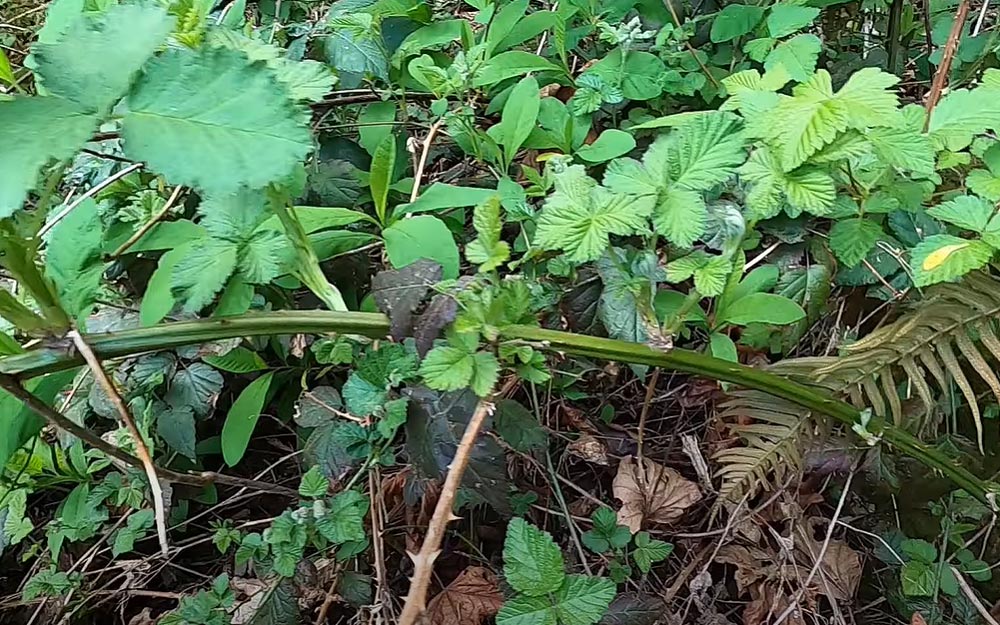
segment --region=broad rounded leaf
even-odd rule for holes
[[[451,233],[443,221],[431,216],[417,216],[400,220],[383,231],[387,256],[393,267],[399,269],[407,266],[420,259],[427,259],[435,261],[441,265],[443,278],[449,279],[459,277],[459,252]]]
[[[209,49],[196,53],[173,49],[151,61],[130,94],[122,128],[125,152],[129,158],[145,162],[172,182],[220,194],[228,194],[242,187],[259,188],[290,174],[294,166],[308,154],[312,146],[306,111],[290,101],[286,90],[263,63],[250,63],[242,53],[225,49]]]
[[[777,325],[784,325],[793,323],[805,317],[805,312],[797,303],[783,296],[767,293],[752,293],[732,303],[720,316],[719,323],[725,322],[736,325],[746,325],[750,323],[761,323]]]
[[[913,281],[916,286],[925,286],[940,282],[953,280],[986,264],[994,254],[994,249],[982,241],[964,239],[946,234],[939,234],[928,237],[911,250],[911,264],[913,271]]]
[[[764,12],[763,8],[751,5],[737,4],[727,4],[724,9],[715,16],[710,33],[711,41],[717,43],[733,40],[751,32],[762,19]]]

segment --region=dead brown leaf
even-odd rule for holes
[[[827,595],[831,601],[846,601],[852,598],[860,580],[863,568],[860,555],[842,540],[831,539],[823,555],[820,570],[826,583],[821,580],[814,582],[818,591]],[[813,517],[808,519],[807,525],[797,527],[799,539],[797,543],[799,554],[798,561],[810,568],[822,550],[822,541],[815,539],[808,527],[819,527],[829,522],[824,519]]]
[[[431,600],[427,609],[427,622],[431,625],[477,625],[487,618],[495,615],[502,605],[503,600],[495,576],[487,569],[480,567],[468,567],[440,593]]]
[[[914,612],[911,617],[910,621],[910,625],[928,625],[925,619],[920,612]]]
[[[687,509],[703,498],[697,484],[683,477],[676,471],[658,464],[648,459],[643,459],[642,469],[636,458],[628,457],[622,460],[613,483],[613,495],[623,503],[618,513],[618,522],[627,526],[634,533],[640,530],[644,522],[667,524],[679,519]]]
[[[572,454],[594,464],[605,466],[609,465],[606,446],[600,440],[589,434],[583,434],[576,440],[571,443],[567,446],[567,451]]]

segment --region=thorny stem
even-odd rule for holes
[[[822,391],[772,373],[684,349],[658,350],[646,345],[527,326],[508,326],[501,330],[501,339],[529,341],[553,351],[631,364],[643,364],[692,374],[772,394],[851,426],[859,422],[860,410]],[[121,357],[236,337],[306,333],[339,333],[381,338],[389,334],[389,319],[382,314],[353,312],[305,311],[277,311],[224,318],[165,323],[157,326],[86,336],[87,341],[98,356],[104,359]],[[961,488],[992,508],[993,494],[988,483],[907,432],[874,418],[867,426],[869,432],[929,468],[939,471]],[[83,364],[80,356],[61,345],[39,347],[26,353],[0,358],[0,379],[29,378]]]
[[[488,413],[492,413],[494,406],[489,400],[481,400],[469,421],[451,463],[443,486],[419,553],[410,555],[414,563],[414,572],[402,612],[398,621],[399,625],[415,625],[426,610],[426,598],[436,558],[440,554],[441,546],[447,524],[456,518],[453,513],[453,503],[464,473],[469,461],[472,448]]]

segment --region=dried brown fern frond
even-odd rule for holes
[[[875,414],[893,420],[896,425],[904,425],[903,400],[918,396],[928,414],[934,409],[936,393],[949,393],[956,386],[969,404],[982,448],[982,428],[981,413],[970,377],[974,371],[1000,401],[1000,380],[990,364],[1000,361],[1000,340],[995,327],[1000,318],[1000,280],[978,272],[955,284],[942,284],[931,289],[910,314],[846,347],[841,357],[787,359],[767,369],[804,383],[822,386],[833,393],[847,395],[858,408],[871,407]],[[797,405],[754,391],[736,390],[719,415],[733,433],[741,437],[745,446],[726,449],[714,455],[720,467],[716,475],[721,479],[720,497],[733,500],[781,481],[790,469],[801,467],[802,436],[819,422]],[[906,383],[901,397],[899,382]],[[742,424],[749,418],[754,421],[750,426]]]
[[[721,406],[722,412],[718,415],[732,433],[740,437],[742,445],[719,450],[712,458],[721,466],[716,475],[721,481],[719,492],[720,500],[736,501],[745,496],[753,497],[763,487],[772,481],[779,482],[791,471],[799,471],[802,462],[801,447],[814,424],[802,407],[789,401],[759,391],[739,390],[733,392],[729,400]]]
[[[892,419],[896,425],[903,425],[903,410],[897,383],[906,381],[907,395],[918,396],[929,413],[935,404],[934,387],[947,394],[953,384],[961,391],[971,410],[982,450],[982,419],[970,376],[977,375],[1000,402],[1000,382],[989,360],[1000,361],[1000,342],[995,329],[1000,316],[1000,281],[982,272],[968,275],[961,283],[937,285],[912,313],[846,347],[845,354],[826,363],[817,362],[813,379],[826,387],[848,394],[855,406],[870,406],[877,415]]]

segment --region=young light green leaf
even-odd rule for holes
[[[380,222],[385,223],[385,217],[387,213],[387,201],[389,188],[391,184],[395,166],[396,150],[396,144],[395,137],[390,134],[384,137],[377,147],[372,158],[371,173],[369,181],[374,205]]]
[[[507,526],[507,534],[503,549],[504,571],[508,583],[518,592],[531,597],[538,597],[557,592],[561,588],[566,577],[562,553],[549,534],[538,529],[521,518],[513,518]]]
[[[491,55],[496,49],[500,41],[507,37],[519,21],[523,18],[529,4],[529,0],[513,0],[498,10],[490,21],[485,41],[486,55]]]
[[[559,623],[567,625],[592,625],[598,622],[607,610],[616,593],[616,586],[610,579],[601,577],[594,577],[583,575],[566,575],[564,584],[554,595],[554,609]]]
[[[9,85],[13,85],[16,80],[9,62],[9,60],[5,52],[0,48],[0,81],[7,83]]]
[[[236,191],[240,187],[258,188],[287,176],[312,148],[307,112],[291,102],[271,71],[264,64],[251,64],[242,53],[224,49],[202,49],[199,53],[172,49],[150,62],[128,98],[128,111],[123,118],[122,131],[125,152],[129,158],[147,163],[172,182],[223,195]],[[189,149],[193,145],[202,146],[196,150]],[[190,93],[197,93],[197,97],[186,97]]]
[[[441,265],[444,279],[457,278],[459,273],[459,252],[451,233],[443,222],[435,217],[422,215],[398,220],[382,232],[385,240],[386,253],[392,266],[398,269],[406,266],[422,258],[433,260]]]
[[[461,187],[438,182],[435,182],[423,191],[415,202],[399,205],[394,210],[394,215],[413,213],[431,212],[440,210],[472,206],[480,204],[496,194],[496,190],[485,188]]]
[[[383,102],[376,102],[365,106],[358,118],[359,125],[358,130],[359,142],[374,159],[378,146],[384,141],[386,137],[391,135],[397,111],[397,103],[391,100]]]
[[[479,265],[479,272],[491,272],[510,258],[510,251],[508,243],[500,240],[502,225],[500,214],[500,208],[501,204],[499,196],[495,196],[474,208],[473,219],[473,224],[478,236],[466,246],[465,254],[469,262]]]
[[[739,362],[738,351],[736,345],[728,335],[720,332],[713,332],[709,337],[709,351],[713,357],[732,362]]]
[[[781,64],[792,79],[798,82],[806,82],[815,70],[817,61],[822,48],[822,44],[819,38],[811,34],[800,34],[788,40],[778,44],[767,56],[764,62],[765,69],[770,70]]]
[[[652,207],[652,198],[636,198],[613,192],[599,185],[586,174],[582,165],[573,165],[554,176],[555,192],[547,198],[539,218],[534,243],[544,249],[567,251],[568,260],[579,263],[595,260],[603,254],[608,244],[610,234],[627,235],[645,230],[647,217]]]
[[[224,460],[228,466],[235,466],[242,458],[246,450],[264,405],[271,382],[273,378],[273,373],[266,373],[249,384],[239,395],[228,412],[221,436],[221,442]]]

